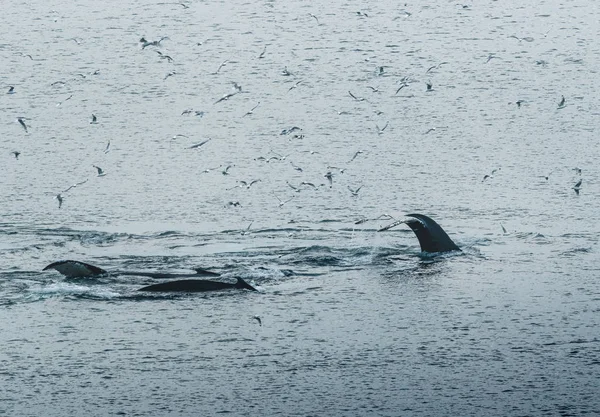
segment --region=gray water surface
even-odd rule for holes
[[[598,253],[598,146],[600,42],[600,8],[592,1],[412,2],[191,1],[187,3],[53,1],[3,2],[0,8],[0,126],[0,197],[0,414],[10,416],[189,416],[225,414],[245,416],[565,416],[600,415],[598,394],[600,363]],[[67,280],[54,271],[41,272],[45,265],[60,259],[78,259],[109,270],[186,271],[199,266],[219,272],[228,283],[242,276],[261,292],[228,291],[200,294],[143,294],[136,290],[156,280],[113,274],[96,279]],[[386,214],[396,217],[421,212],[437,220],[463,251],[436,257],[421,256],[416,236],[405,226],[377,233],[393,220],[356,221]],[[141,47],[140,37],[152,42],[166,36],[159,46]],[[234,81],[242,91],[216,104],[222,96],[235,92]],[[27,133],[15,119],[25,117]],[[582,179],[579,194],[571,188]],[[211,139],[196,150],[189,146]]]

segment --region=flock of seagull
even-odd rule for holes
[[[315,189],[327,185],[332,189],[336,175],[343,174],[347,168],[327,165],[327,170],[322,176],[327,183],[318,183],[303,181],[295,185],[286,180],[288,187],[296,193],[300,192],[305,189]],[[139,47],[140,51],[152,50],[162,62],[172,63],[176,60],[172,56],[160,50],[166,41],[171,42],[169,36],[164,36],[152,41],[143,36],[139,40]],[[239,94],[245,93],[241,85],[236,82],[232,82],[232,90],[214,101],[214,105],[230,100]],[[87,183],[87,179],[73,184],[55,194],[55,198],[58,202],[58,209],[63,206],[67,193],[77,187]],[[406,76],[399,79],[397,86],[390,94],[396,95],[413,84],[422,82]],[[289,135],[294,138],[304,138],[304,133],[298,125],[281,130],[281,135]],[[238,180],[236,185],[227,189],[243,188],[249,189],[262,179],[250,179],[248,180]],[[285,161],[288,156],[273,153],[270,157],[259,157],[253,159],[267,162],[274,161]],[[220,165],[213,168],[208,168],[203,171],[204,174],[221,168],[221,175],[228,175],[235,164],[228,164],[224,168]],[[181,116],[194,116],[202,118],[206,112],[189,108],[182,111]],[[28,118],[20,116],[16,120],[26,134],[29,134]],[[438,70],[449,63],[445,61],[429,67],[425,72],[425,76]],[[290,82],[288,93],[303,86],[305,80],[301,79]],[[261,105],[261,101],[257,101],[255,105],[243,114],[242,118],[251,117]],[[211,141],[210,137],[188,147],[188,149],[197,149],[207,146]],[[273,193],[279,208],[294,199],[295,195],[287,199],[283,199]],[[367,98],[358,96],[348,89],[348,97],[357,102],[368,102]],[[354,187],[346,186],[352,197],[357,197],[364,185]],[[432,80],[426,80],[423,87],[426,94],[435,90]],[[224,60],[212,74],[217,76],[229,64],[230,60]],[[383,127],[375,125],[377,135],[383,135],[391,123],[387,121]],[[356,160],[359,156],[368,151],[359,148],[347,162],[349,164]],[[99,178],[107,175],[106,171],[98,165],[92,165]],[[379,66],[374,71],[374,77],[386,75],[386,68]],[[508,38],[513,38],[520,42],[533,42],[533,37],[519,37],[512,35]],[[279,74],[284,77],[293,77],[294,73],[285,66]],[[501,168],[498,168],[483,176],[482,183],[492,178]],[[564,109],[567,105],[567,101],[563,94],[557,105],[557,109]],[[17,88],[11,84],[6,91],[6,95],[14,95],[18,93]],[[582,187],[582,177],[577,182],[572,188],[578,195]],[[289,160],[291,167],[298,172],[303,172],[303,168]],[[267,46],[264,47],[256,59],[263,59],[267,53]],[[95,114],[91,114],[90,124],[94,125],[98,124],[98,118]],[[173,70],[165,74],[163,81],[178,74]],[[318,16],[312,13],[308,13],[309,17],[315,20],[317,25],[321,25]],[[239,201],[230,201],[226,206],[233,207],[241,207]],[[368,18],[368,14],[358,10],[355,15],[364,18]],[[18,160],[22,152],[15,150],[10,153]],[[374,94],[380,92],[378,87],[368,85]],[[525,101],[520,99],[514,102],[519,109]],[[489,54],[486,63],[498,57],[494,54]],[[110,139],[103,152],[107,154],[110,150]],[[436,131],[436,127],[431,126],[424,134]],[[73,97],[71,95],[56,105],[59,106]],[[32,55],[21,53],[19,54],[33,60]],[[83,41],[78,38],[72,38],[79,45]],[[178,134],[172,138],[187,137],[186,135]],[[581,169],[575,168],[576,173],[581,177]],[[97,70],[89,75],[97,75],[101,72]],[[88,74],[77,74],[85,79]],[[385,218],[389,215],[383,215],[374,220]],[[53,85],[66,82],[57,80]],[[190,6],[180,3],[186,10]],[[550,174],[543,176],[547,181]],[[405,12],[407,16],[411,16],[410,12]],[[357,222],[365,222],[366,218]],[[201,41],[196,45],[202,45]]]

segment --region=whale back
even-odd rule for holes
[[[460,249],[452,240],[437,222],[427,216],[420,214],[408,214],[407,217],[413,218],[405,221],[404,221],[413,231],[418,238],[422,251],[431,253],[452,251]]]
[[[235,284],[216,281],[191,279],[184,280],[170,281],[147,286],[139,289],[138,291],[159,292],[198,292],[215,291],[234,288],[242,288],[257,291],[255,289],[239,277],[238,280]]]
[[[50,269],[54,269],[63,275],[69,278],[80,278],[87,277],[104,274],[107,272],[101,268],[83,262],[71,260],[62,260],[50,264],[46,266],[43,270],[45,271]]]

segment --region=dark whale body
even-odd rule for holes
[[[216,281],[193,279],[175,280],[143,287],[138,291],[161,292],[198,292],[213,291],[236,288],[258,291],[240,277],[235,284]],[[108,274],[107,270],[83,262],[71,260],[62,260],[50,264],[43,269],[44,271],[52,269],[57,271],[68,278],[84,278]],[[202,269],[196,269],[196,273],[190,274],[156,273],[150,272],[128,271],[116,271],[111,273],[118,275],[139,276],[154,278],[190,278],[204,276],[219,276],[218,273],[213,272]]]
[[[258,291],[241,278],[237,278],[237,282],[233,284],[216,281],[191,279],[166,282],[152,285],[141,288],[137,291],[162,292],[198,292],[213,291],[236,288]]]
[[[461,250],[452,240],[437,222],[425,215],[419,214],[408,214],[409,219],[397,221],[378,230],[381,231],[387,230],[400,224],[407,224],[414,232],[418,239],[423,252],[434,253]]]
[[[43,268],[43,271],[54,269],[63,275],[69,278],[81,278],[98,275],[106,274],[107,271],[93,265],[78,261],[70,260],[61,260],[50,264]]]
[[[63,260],[48,264],[42,271],[53,269],[57,271],[68,278],[82,278],[100,275],[109,273],[108,271],[90,264],[79,261],[71,260]],[[149,272],[139,271],[113,271],[111,274],[133,276],[140,276],[158,279],[181,278],[188,278],[203,276],[218,276],[221,274],[203,269],[197,268],[195,273],[180,274],[174,273]]]

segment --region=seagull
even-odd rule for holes
[[[173,61],[172,57],[171,57],[168,55],[163,54],[161,51],[156,50],[157,54],[159,55],[161,59],[165,59],[170,63],[174,62]]]
[[[56,107],[60,107],[64,102],[70,100],[73,96],[72,94],[64,100],[60,102],[59,101],[56,105]]]
[[[295,197],[293,195],[292,198],[289,199],[284,201],[282,200],[274,194],[273,194],[279,201],[279,207],[281,207],[285,204],[290,201]]]
[[[92,121],[91,119],[90,124],[97,124],[97,118],[93,113],[92,116]]]
[[[238,92],[242,92],[242,86],[236,82],[232,82],[234,90]]]
[[[303,169],[300,167],[296,165],[291,161],[289,161],[292,166],[295,170],[299,172],[303,172]]]
[[[266,54],[266,47],[267,49],[266,45],[263,50],[258,57],[258,59],[260,59],[264,58],[265,52]]]
[[[237,94],[238,94],[237,90],[236,92],[230,93],[224,95],[213,104],[216,104],[223,101],[227,100]]]
[[[98,166],[94,165],[91,165],[96,169],[98,173],[97,175],[98,177],[105,176],[106,174],[103,170],[103,169]]]
[[[58,208],[60,209],[63,203],[63,198],[64,198],[60,193],[55,196],[55,197],[58,201],[59,205]]]
[[[358,16],[368,17],[369,16],[365,13],[361,11],[357,11],[356,14]]]
[[[408,84],[407,83],[403,81],[398,89],[396,90],[395,95],[397,95],[400,90],[408,86]]]
[[[518,100],[514,103],[516,103],[518,108],[522,107],[520,106],[526,101],[524,100]]]
[[[81,45],[82,41],[82,38],[77,38],[77,37],[69,39],[74,41],[79,45]]]
[[[302,130],[302,129],[296,126],[294,126],[288,129],[283,129],[280,134],[281,135],[288,135],[298,130]]]
[[[221,167],[221,165],[218,166],[213,168],[208,168],[202,171],[201,173],[208,173]]]
[[[248,183],[248,182],[241,180],[242,181],[237,181],[240,185],[231,188],[229,189],[237,188],[241,188],[246,187],[248,190],[254,184],[261,181],[260,179],[256,179],[258,180],[254,180]]]
[[[572,187],[574,191],[575,191],[578,195],[581,188],[582,183],[582,179],[581,179],[573,186],[575,187]]]
[[[286,181],[286,184],[296,192],[300,192],[300,189],[298,187],[294,186],[293,185],[288,182],[290,181]]]
[[[329,181],[330,187],[330,188],[332,187],[332,183],[333,175],[331,172],[332,171],[328,171],[324,176]]]
[[[170,77],[174,75],[176,75],[176,71],[170,71],[170,72],[166,74],[163,80],[163,81]]]
[[[259,101],[255,106],[243,115],[242,117],[245,117],[254,113],[252,112],[257,108],[259,107],[260,103]]]
[[[576,167],[572,169],[576,172],[576,173],[581,175],[582,171],[581,168]]]
[[[18,151],[12,151],[14,152],[10,152],[16,157],[14,158],[18,160],[20,154],[22,154]]]
[[[17,52],[17,54],[24,57],[28,57],[32,60],[34,60],[32,56],[28,54],[25,54],[21,52]]]
[[[149,46],[160,46],[160,44],[163,40],[168,39],[170,38],[166,37],[161,37],[159,40],[155,41],[148,42],[143,36],[140,40],[140,41],[142,44],[142,49],[144,49]]]
[[[364,153],[364,151],[362,150],[358,150],[351,159],[348,163],[352,162],[358,155]]]
[[[181,5],[184,9],[188,9],[189,7],[189,6],[183,3],[179,3],[179,5]]]
[[[366,86],[372,90],[372,92],[377,93],[375,92],[380,92],[378,88],[371,86]]]
[[[218,68],[213,74],[218,74],[218,73],[222,67],[223,67],[230,61],[228,60],[224,60],[226,61],[222,62]]]
[[[563,95],[560,102],[559,101],[558,108],[560,109],[564,108],[566,104],[565,105],[566,100],[564,96],[565,95]]]
[[[518,40],[520,42],[524,40],[524,41],[529,42],[533,42],[534,40],[534,38],[530,37],[526,37],[520,38],[514,35],[512,35],[507,38],[514,38]]]
[[[429,129],[423,134],[428,134],[436,130],[436,129],[437,128],[433,127]]]
[[[193,145],[187,148],[190,149],[195,149],[199,148],[203,145],[210,141],[212,139],[210,138],[207,139],[199,143]]]
[[[427,81],[429,82],[426,82],[426,91],[428,91],[428,92],[433,90],[433,85],[431,81]]]
[[[250,228],[252,226],[253,222],[254,221],[250,222],[250,223],[245,230],[241,232],[241,235],[244,235],[249,234]]]
[[[315,14],[309,13],[309,16],[315,19],[318,25],[320,25],[320,23],[317,17],[318,16],[313,15]]]
[[[388,126],[389,125],[389,121],[388,121],[383,128],[378,128],[380,127],[376,124],[377,131],[379,135],[383,134],[383,133]]]
[[[383,66],[379,66],[377,71],[377,75],[382,76],[383,76],[383,75],[385,71],[385,70]]]
[[[435,69],[439,69],[442,65],[449,63],[447,62],[440,62],[442,63],[433,66],[429,68],[427,68],[429,69],[425,72],[428,73],[433,70]]]
[[[293,89],[297,88],[299,84],[300,84],[304,81],[302,80],[299,81],[294,84],[296,85],[291,86],[288,90],[288,92],[292,90]]]
[[[22,117],[18,117],[17,120],[27,133],[28,133],[28,129],[24,121],[25,119]]]
[[[282,75],[285,76],[289,76],[294,75],[287,69],[287,65],[282,71]]]
[[[13,86],[9,86],[9,90],[8,90],[7,94],[13,94],[15,93],[14,89],[15,91],[15,87]]]
[[[257,320],[257,321],[261,327],[262,325],[261,318],[259,316],[255,315],[254,317],[253,315],[253,319]]]
[[[59,194],[64,194],[70,190],[74,188],[87,182],[88,180],[87,178],[86,180],[76,183],[68,187],[68,188],[64,190]]]
[[[109,140],[104,151],[105,154],[109,152],[110,148],[110,144],[111,144],[110,140]]]
[[[504,234],[507,234],[508,233],[504,226],[500,223],[500,225],[502,229]]]
[[[228,170],[232,167],[234,166],[232,165],[228,165],[222,172],[223,175],[229,175]]]
[[[352,91],[348,91],[349,94],[354,100],[359,101],[365,101],[365,98],[359,97],[357,97],[350,92]]]
[[[361,184],[361,186],[354,190],[352,190],[348,185],[348,188],[352,194],[353,198],[354,197],[358,196],[358,193],[363,186]]]
[[[495,58],[499,58],[497,57],[492,53],[490,53],[487,58],[486,63],[487,63],[491,60]]]
[[[234,201],[236,202],[228,202],[228,206],[231,207],[241,207],[241,203],[240,205],[239,201]]]

